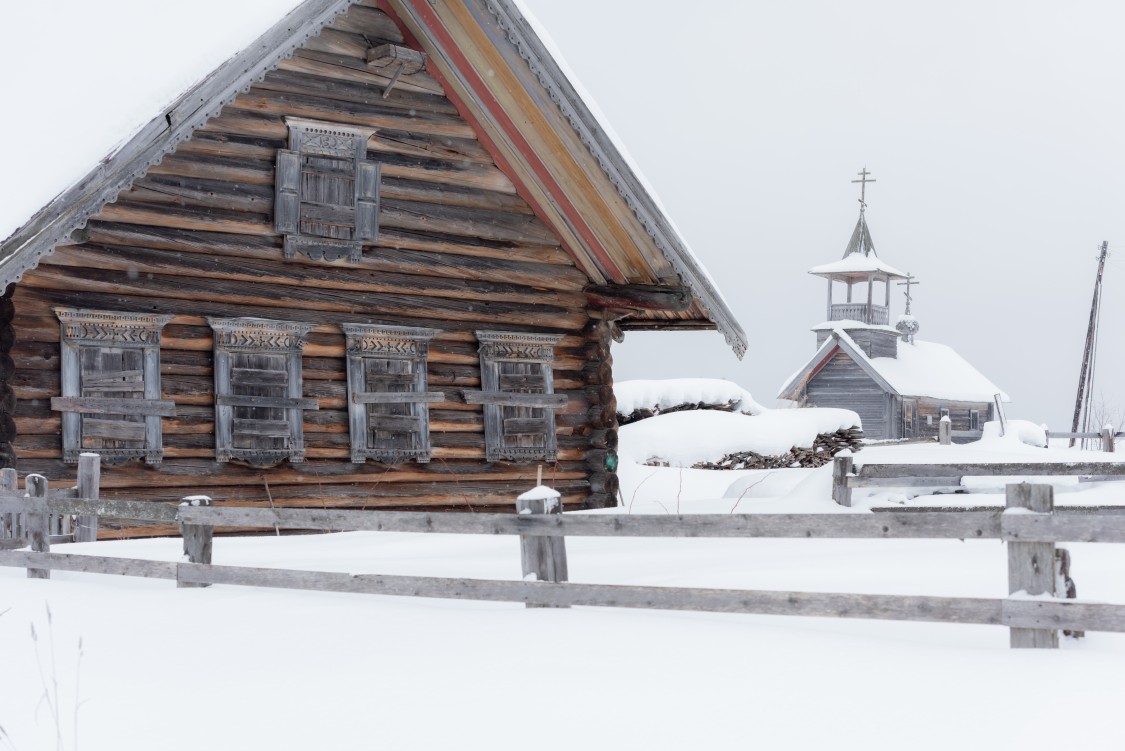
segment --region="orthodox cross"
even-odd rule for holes
[[[865,199],[865,189],[867,183],[877,181],[873,178],[868,179],[869,172],[868,172],[865,166],[859,174],[861,179],[850,181],[853,183],[861,183],[861,196],[859,200],[861,207],[861,213],[865,210],[866,206]]]
[[[897,283],[900,286],[906,286],[905,294],[906,298],[905,314],[910,315],[910,307],[912,298],[911,291],[911,286],[914,285],[919,284],[915,277],[908,273],[906,281]]]

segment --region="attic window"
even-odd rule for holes
[[[388,463],[396,463],[413,459],[423,464],[430,460],[428,403],[445,400],[443,392],[427,392],[427,358],[429,341],[439,332],[435,329],[354,324],[342,324],[346,337],[346,347],[352,463],[362,463],[368,458]]]
[[[215,417],[216,458],[220,463],[240,459],[256,466],[269,466],[285,460],[296,463],[304,461],[303,410],[318,410],[318,400],[302,398],[302,352],[307,334],[313,324],[246,318],[223,319],[207,318],[214,332]]]
[[[284,256],[292,259],[299,253],[312,259],[333,261],[345,257],[352,263],[360,262],[364,242],[374,242],[378,236],[380,164],[367,160],[367,142],[374,130],[320,122],[286,118],[289,129],[289,149],[278,150],[275,183],[275,230],[284,236]]]
[[[62,411],[63,460],[68,463],[77,463],[82,452],[97,452],[108,464],[141,458],[151,465],[160,464],[163,458],[161,416],[175,416],[175,403],[161,399],[159,353],[162,328],[173,316],[57,308],[55,312],[60,321],[62,396],[51,399],[52,410]]]
[[[478,331],[482,391],[463,391],[466,403],[484,405],[486,461],[555,461],[557,457],[554,410],[567,406],[567,396],[553,393],[553,347],[561,340],[561,336],[507,332]]]

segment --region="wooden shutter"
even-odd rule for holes
[[[378,221],[380,186],[380,175],[381,169],[378,163],[361,160],[356,163],[356,182],[355,239],[374,243],[378,238]]]
[[[482,404],[484,410],[486,455],[487,461],[555,461],[557,456],[554,410],[566,406],[566,396],[553,394],[553,347],[562,336],[478,331],[482,390],[478,392],[464,391],[465,402]]]
[[[392,464],[412,459],[424,464],[430,460],[428,404],[446,399],[442,392],[426,392],[428,341],[439,332],[434,329],[348,324],[343,324],[347,342],[350,431],[353,463],[362,463],[368,458]]]
[[[52,408],[63,413],[63,459],[75,464],[83,451],[98,453],[107,464],[142,458],[149,464],[159,464],[163,459],[161,416],[175,416],[175,403],[160,399],[159,350],[161,330],[171,316],[57,308],[61,329],[62,396],[52,398]]]
[[[298,152],[287,150],[279,150],[277,157],[275,183],[275,203],[274,208],[275,230],[280,234],[292,234],[298,232],[300,213],[300,201],[299,197],[301,173],[301,158]]]
[[[215,407],[216,457],[221,463],[237,459],[258,466],[269,466],[285,460],[301,463],[304,459],[303,428],[303,410],[319,408],[316,400],[302,398],[302,352],[307,332],[315,325],[249,318],[233,319],[208,318],[214,332]]]

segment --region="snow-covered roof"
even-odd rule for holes
[[[25,103],[36,115],[34,129],[21,117],[0,118],[0,136],[5,144],[5,172],[21,178],[3,181],[0,208],[0,256],[0,285],[16,280],[138,177],[212,116],[350,6],[355,0],[246,0],[236,3],[201,0],[190,14],[175,15],[175,33],[143,34],[137,29],[147,21],[165,28],[171,16],[138,12],[130,0],[107,0],[94,4],[63,0],[64,7],[19,4],[0,13],[10,28],[51,27],[56,42],[73,49],[87,48],[89,28],[105,28],[107,18],[130,18],[130,22],[106,30],[128,29],[120,38],[100,35],[98,49],[119,50],[117,56],[85,56],[77,66],[72,58],[35,57],[35,75],[3,77],[3,100]],[[669,264],[740,357],[746,349],[746,337],[714,281],[674,227],[649,185],[542,29],[519,0],[480,0],[479,4],[504,31],[489,42],[513,46],[570,125],[657,250],[665,269]],[[6,43],[0,51],[6,70],[19,70],[39,48]],[[87,19],[76,25],[56,23],[59,17]],[[74,131],[75,113],[81,117],[82,129]],[[391,3],[405,13],[410,4]]]
[[[977,402],[991,402],[995,394],[1000,394],[1003,401],[1010,401],[1009,397],[950,347],[942,344],[916,340],[912,343],[898,342],[898,357],[869,357],[841,326],[833,326],[831,334],[808,362],[788,379],[779,392],[779,398],[788,398],[799,383],[812,376],[817,369],[828,360],[837,347],[843,350],[877,381],[885,387],[901,396],[924,397],[954,401]]]
[[[885,274],[893,278],[907,278],[907,274],[886,263],[873,254],[867,255],[858,252],[854,252],[837,261],[816,266],[810,269],[808,273],[820,276],[849,275],[856,275],[865,276],[870,273]]]

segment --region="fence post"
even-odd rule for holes
[[[1033,542],[1014,542],[1008,541],[1008,554],[1009,593],[1022,591],[1029,595],[1055,594],[1055,543]],[[1008,509],[1019,508],[1041,513],[1053,513],[1053,486],[1046,484],[1019,483],[1006,485],[1006,505]],[[1058,632],[1054,629],[1014,628],[1010,628],[1010,647],[1015,648],[1058,648]]]
[[[951,445],[951,436],[952,428],[950,416],[946,415],[939,420],[939,443],[942,445]]]
[[[25,485],[29,499],[28,510],[24,515],[29,545],[32,551],[45,553],[50,551],[48,523],[49,513],[47,508],[48,486],[47,478],[38,474],[28,474],[25,479]],[[40,579],[50,579],[50,569],[27,568],[27,578]]]
[[[0,539],[18,539],[23,537],[21,515],[15,512],[0,514]],[[12,468],[5,468],[0,471],[0,493],[10,496],[18,496],[18,476],[16,470]]]
[[[538,581],[559,582],[568,581],[568,570],[564,536],[555,537],[520,535],[520,541],[522,572],[525,580],[532,576]],[[544,514],[560,514],[562,510],[561,495],[554,489],[541,485],[517,497],[516,505],[517,513],[521,515]],[[566,606],[552,606],[526,603],[526,607],[568,607]]]
[[[852,472],[854,464],[853,456],[850,451],[844,450],[835,455],[833,462],[833,475],[832,498],[838,505],[851,507],[851,491],[847,483],[847,477]]]
[[[100,455],[93,453],[82,453],[79,458],[77,483],[79,498],[90,499],[100,499]],[[77,528],[75,532],[75,542],[97,541],[98,515],[77,515]]]
[[[1115,452],[1115,430],[1113,426],[1108,424],[1103,427],[1102,436],[1103,451],[1112,453]]]
[[[183,540],[184,555],[188,563],[210,564],[212,559],[213,525],[209,525],[180,523],[180,529]],[[212,499],[206,496],[190,496],[182,499],[180,506],[212,506]],[[187,582],[177,580],[177,587],[185,588],[209,587],[209,583],[201,583]]]

